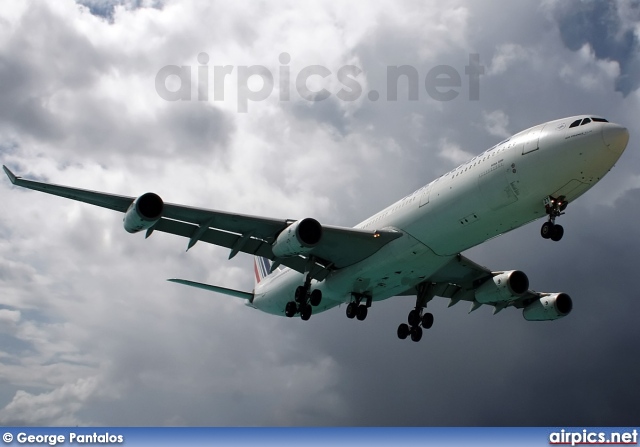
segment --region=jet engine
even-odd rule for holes
[[[310,252],[320,241],[323,233],[321,224],[313,218],[306,218],[298,221],[291,224],[279,234],[272,246],[273,254],[277,257],[283,257],[296,256]]]
[[[533,302],[523,309],[523,317],[529,321],[543,321],[554,320],[568,315],[572,309],[572,301],[569,295],[565,293],[555,293],[540,298]]]
[[[123,219],[123,224],[126,231],[130,233],[134,233],[148,229],[154,225],[161,217],[164,205],[162,200],[157,194],[151,193],[146,193],[134,200],[126,212]]]
[[[528,277],[521,271],[515,270],[496,274],[489,280],[485,282],[476,289],[475,294],[475,300],[480,303],[487,304],[513,300],[525,293],[529,287]]]

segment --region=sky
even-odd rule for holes
[[[419,343],[397,340],[396,330],[414,304],[414,298],[402,297],[374,303],[365,322],[346,319],[343,307],[313,316],[308,322],[265,315],[235,299],[166,282],[174,276],[248,291],[253,287],[252,258],[242,253],[229,262],[227,250],[200,242],[186,253],[187,241],[171,234],[131,235],[124,231],[119,213],[11,186],[7,178],[0,181],[0,425],[370,426],[511,425],[587,426],[634,425],[640,418],[640,309],[637,256],[640,245],[640,183],[638,145],[640,138],[640,1],[519,1],[229,2],[197,0],[35,0],[20,2],[0,0],[0,162],[26,178],[133,196],[152,191],[173,203],[281,218],[313,217],[326,224],[352,226],[510,135],[539,123],[577,114],[599,115],[630,128],[630,145],[612,172],[558,218],[566,233],[559,244],[541,240],[538,221],[470,249],[465,255],[495,270],[523,269],[535,290],[570,293],[575,306],[571,316],[555,322],[526,322],[518,310],[508,309],[494,316],[489,305],[469,314],[465,302],[447,309],[448,300],[436,298],[429,305],[436,322]],[[460,76],[448,101],[429,93],[429,74],[443,65]],[[418,74],[417,89],[400,79],[396,100],[389,94],[387,69],[402,66]],[[482,69],[476,91],[466,70],[475,54]],[[314,73],[303,86],[295,83],[301,73]]]

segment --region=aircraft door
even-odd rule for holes
[[[421,194],[420,199],[419,207],[421,207],[429,203],[430,199],[430,195],[431,185],[427,185],[424,189]]]
[[[522,152],[523,155],[534,151],[539,149],[539,139],[545,126],[546,125],[540,125],[542,126],[537,126],[533,128],[526,134]]]

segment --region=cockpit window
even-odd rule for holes
[[[585,118],[584,120],[583,118],[581,125],[583,125],[587,124],[591,122],[591,119],[587,118]]]
[[[568,127],[571,128],[576,127],[580,125],[581,121],[580,119],[575,121]]]
[[[603,118],[592,117],[591,120],[595,122],[607,122],[609,121]]]

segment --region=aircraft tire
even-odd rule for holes
[[[311,292],[310,297],[310,304],[315,307],[317,306],[321,303],[322,297],[322,293],[320,290],[316,289]]]
[[[366,305],[359,305],[357,308],[357,315],[356,315],[358,320],[361,321],[365,320],[367,316],[368,312]]]
[[[302,286],[298,286],[295,291],[294,298],[296,303],[302,303],[304,298],[305,292],[305,288]]]
[[[356,317],[357,313],[357,304],[353,302],[352,302],[347,305],[346,314],[349,319],[352,319]]]
[[[297,311],[297,306],[295,302],[291,301],[286,304],[285,309],[285,315],[290,318],[294,316]]]
[[[401,324],[400,324],[398,328],[397,333],[399,339],[403,340],[407,338],[410,332],[409,326],[405,323]]]
[[[554,225],[552,229],[550,238],[552,238],[550,239],[557,242],[557,241],[561,240],[564,234],[564,230],[562,226],[560,225]]]
[[[312,307],[308,304],[303,306],[300,312],[301,319],[305,321],[309,320],[312,314]]]
[[[434,320],[433,314],[429,313],[425,313],[422,318],[421,324],[424,329],[429,329],[433,326]]]
[[[421,340],[423,333],[423,329],[419,326],[415,326],[411,328],[411,337],[412,341],[417,342]]]
[[[541,236],[545,239],[549,239],[553,233],[554,224],[550,222],[546,222],[542,225],[541,230]]]
[[[416,310],[415,309],[411,311],[410,312],[408,316],[408,322],[411,327],[418,326],[420,323],[420,313]]]

